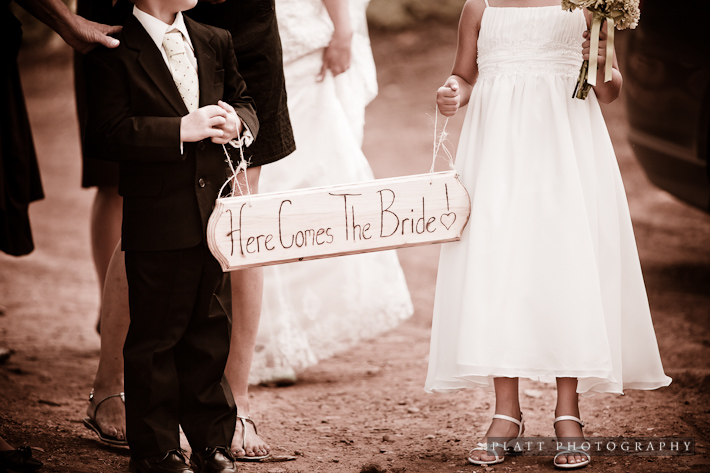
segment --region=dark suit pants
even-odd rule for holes
[[[229,279],[204,244],[194,248],[171,251],[126,251],[126,269],[129,285],[130,325],[124,348],[127,436],[132,456],[138,459],[160,454],[179,447],[179,425],[181,425],[193,450],[198,451],[208,447],[230,445],[236,421],[234,402],[223,374],[229,349],[229,304],[219,300],[219,294],[229,290]]]

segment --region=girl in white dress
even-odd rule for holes
[[[428,374],[425,389],[429,392],[447,392],[476,387],[496,391],[496,413],[483,441],[469,453],[468,460],[477,465],[503,462],[503,449],[487,445],[488,438],[511,439],[524,432],[518,396],[518,377],[558,383],[554,426],[557,437],[566,440],[583,439],[577,394],[622,393],[624,389],[654,389],[671,383],[662,367],[652,323],[625,194],[614,152],[598,103],[609,103],[618,97],[623,80],[614,59],[613,80],[604,83],[604,57],[601,53],[597,85],[584,101],[572,97],[582,61],[590,56],[585,13],[564,11],[556,0],[467,0],[460,19],[458,47],[452,74],[436,94],[439,111],[448,117],[468,103],[455,166],[472,200],[472,215],[460,241],[442,246],[435,302]],[[578,468],[589,464],[589,454],[574,449],[555,455],[555,467]],[[606,33],[601,33],[600,52],[606,48]]]
[[[279,30],[281,35],[288,104],[297,150],[285,159],[263,167],[259,185],[261,193],[373,180],[373,173],[361,149],[365,107],[377,93],[376,73],[368,35],[365,13],[369,0],[276,0]],[[250,383],[273,382],[286,384],[295,381],[295,372],[346,349],[361,340],[371,338],[394,327],[413,314],[413,308],[403,272],[395,251],[386,251],[264,267],[264,287],[262,312],[250,377]]]

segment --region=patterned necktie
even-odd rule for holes
[[[182,33],[178,29],[173,29],[165,34],[162,43],[167,55],[170,68],[175,84],[189,112],[197,110],[199,106],[199,85],[197,73],[195,69],[187,57],[185,51],[185,47]]]

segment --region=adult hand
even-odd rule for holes
[[[112,26],[94,22],[77,15],[72,14],[70,21],[62,25],[58,25],[57,31],[67,44],[82,54],[86,54],[92,49],[97,46],[103,46],[109,48],[116,48],[119,44],[119,40],[108,35],[118,33],[123,28],[120,26]]]
[[[348,70],[351,64],[351,53],[352,31],[348,29],[347,31],[336,31],[330,41],[323,54],[323,65],[317,77],[318,82],[323,80],[328,70],[335,76]]]
[[[16,0],[19,4],[34,16],[54,30],[72,47],[81,53],[86,53],[96,46],[104,46],[113,49],[119,45],[119,41],[109,36],[121,30],[121,26],[110,26],[90,21],[72,12],[62,0]]]

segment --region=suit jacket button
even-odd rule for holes
[[[205,144],[204,142],[200,142],[198,145],[198,149],[200,150],[204,150],[205,148]]]
[[[201,177],[198,181],[199,186],[202,188],[204,188],[206,184],[204,179],[202,178]]]

